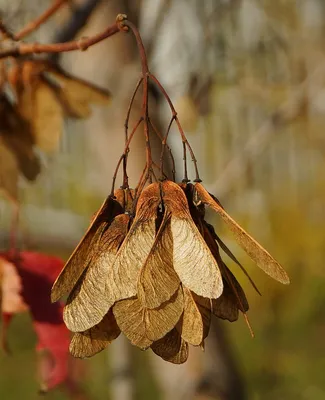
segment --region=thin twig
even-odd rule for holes
[[[3,22],[4,21],[0,20],[0,31],[4,39],[9,39],[14,40],[14,35],[6,26]]]
[[[164,96],[169,105],[171,111],[176,123],[183,142],[183,148],[185,148],[184,153],[184,181],[188,181],[187,172],[186,150],[186,146],[187,147],[190,153],[194,166],[196,175],[195,182],[201,182],[201,180],[199,176],[199,173],[196,159],[193,151],[186,137],[179,120],[177,114],[177,113],[171,100],[163,86],[160,82],[154,75],[150,74],[150,79],[152,79],[156,84]]]
[[[21,55],[31,54],[50,53],[56,53],[73,51],[78,50],[84,51],[93,45],[98,43],[103,40],[117,33],[125,28],[120,24],[126,17],[125,15],[119,14],[116,19],[116,23],[106,29],[102,32],[88,38],[81,38],[80,40],[72,41],[64,43],[44,44],[34,43],[24,43],[22,42],[12,43],[10,47],[6,49],[0,51],[0,58],[9,57],[7,56],[17,57]]]
[[[150,142],[149,131],[149,124],[148,101],[148,91],[149,71],[146,53],[144,47],[140,34],[136,26],[132,22],[125,20],[120,24],[131,30],[136,40],[138,48],[141,61],[142,72],[143,82],[143,97],[142,108],[144,124],[144,132],[146,143],[146,158],[148,174],[149,181],[151,182],[152,168],[152,158]]]
[[[51,6],[44,12],[38,17],[34,20],[30,22],[22,29],[17,33],[13,36],[15,40],[20,40],[28,35],[34,31],[46,21],[59,10],[62,6],[68,2],[67,0],[55,0]]]
[[[116,168],[114,172],[112,185],[111,194],[113,197],[114,193],[115,184],[116,180],[118,171],[122,162],[126,155],[129,148],[129,146],[132,140],[134,135],[142,121],[143,121],[143,117],[141,117],[137,122],[132,131],[125,146],[123,153],[120,158],[117,164]]]
[[[125,146],[128,140],[128,130],[129,122],[131,111],[135,97],[141,84],[143,80],[142,76],[138,81],[135,89],[131,98],[128,108],[126,119],[124,124],[125,132]],[[127,151],[124,157],[123,162],[123,186],[124,188],[128,187],[127,163],[128,154],[129,152],[129,148],[127,148]]]
[[[172,117],[167,129],[166,135],[163,137],[160,133],[156,126],[152,123],[151,119],[149,119],[149,123],[152,128],[158,137],[162,142],[162,150],[160,160],[160,168],[162,176],[166,177],[166,174],[164,174],[163,169],[163,161],[165,148],[168,148],[167,149],[169,153],[172,165],[172,177],[174,182],[175,180],[175,168],[175,160],[172,151],[170,147],[167,143],[167,140],[172,123],[174,119],[174,117]]]

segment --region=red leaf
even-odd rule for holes
[[[58,303],[52,304],[50,298],[52,284],[63,267],[64,263],[60,258],[35,252],[22,251],[14,262],[22,282],[22,287],[21,294],[23,299],[28,306],[33,320],[33,326],[38,338],[37,351],[41,351],[45,350],[50,354],[44,364],[44,357],[40,359],[42,375],[44,381],[43,388],[51,389],[61,383],[67,380],[68,376],[68,367],[70,334],[63,321],[63,303]],[[13,262],[12,258],[9,253],[0,253],[1,256]],[[46,368],[42,367],[46,364]]]

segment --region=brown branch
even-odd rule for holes
[[[93,45],[98,43],[107,38],[119,32],[120,30],[119,22],[117,22],[100,33],[88,38],[82,38],[79,40],[63,43],[48,44],[30,43],[13,43],[11,48],[5,49],[0,52],[0,58],[4,58],[9,56],[16,57],[23,55],[29,54],[52,53],[57,53],[73,51],[78,50],[84,51]]]
[[[14,40],[14,36],[13,34],[6,26],[3,22],[4,21],[0,20],[0,31],[4,39],[9,39]]]
[[[93,45],[98,43],[103,40],[117,33],[121,30],[125,30],[125,26],[121,23],[128,17],[124,14],[118,14],[115,24],[109,27],[102,32],[88,38],[81,38],[80,40],[72,41],[64,43],[44,44],[34,43],[22,43],[24,42],[16,43],[12,43],[11,46],[6,49],[0,50],[0,59],[11,56],[12,57],[18,57],[21,55],[31,54],[50,53],[57,53],[73,51],[78,50],[84,51]]]
[[[15,40],[20,40],[30,34],[46,21],[57,11],[65,4],[67,4],[67,0],[55,0],[51,6],[42,14],[34,20],[30,22],[21,30],[15,35],[14,36]]]

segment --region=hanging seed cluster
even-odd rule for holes
[[[212,316],[233,321],[237,320],[239,312],[246,313],[249,307],[244,291],[221,257],[220,248],[239,264],[237,260],[204,218],[205,206],[211,207],[230,229],[238,243],[256,263],[261,268],[273,278],[283,283],[289,283],[288,276],[279,264],[246,232],[228,215],[218,201],[206,191],[202,184],[179,184],[167,180],[148,185],[139,196],[134,217],[128,212],[132,207],[134,191],[120,189],[106,200],[78,246],[55,283],[52,292],[53,302],[68,294],[68,298],[64,311],[64,319],[67,326],[74,334],[70,348],[71,353],[78,357],[89,357],[102,350],[122,332],[132,344],[144,350],[149,348],[165,360],[177,364],[187,361],[189,344],[202,347],[208,334]]]
[[[132,31],[137,42],[142,66],[142,75],[131,98],[125,123],[125,146],[114,173],[111,195],[105,201],[82,239],[54,284],[52,291],[52,302],[68,295],[63,317],[67,326],[74,334],[69,349],[75,357],[89,357],[102,350],[122,333],[127,337],[132,344],[144,350],[149,349],[165,360],[177,364],[183,363],[188,359],[189,345],[204,347],[204,343],[209,331],[212,316],[233,321],[238,320],[239,311],[245,315],[249,307],[244,291],[221,257],[220,249],[225,253],[248,275],[240,263],[215,232],[213,227],[205,221],[205,207],[211,208],[229,229],[238,243],[258,266],[273,278],[283,283],[289,283],[289,278],[277,261],[230,217],[215,197],[209,194],[201,183],[196,158],[182,128],[175,109],[166,91],[157,78],[150,73],[141,37],[136,27],[123,14],[119,20],[119,28],[124,31]],[[131,141],[142,125],[145,142],[146,163],[135,190],[129,189],[127,167]],[[155,127],[149,114],[148,82],[155,84],[168,103],[172,116],[165,135]],[[184,166],[182,183],[176,183],[174,155],[166,143],[173,124],[177,126],[182,141]],[[142,87],[142,113],[130,132],[128,126],[134,100],[140,87]],[[160,160],[155,160],[150,145],[152,135],[156,135],[161,142]],[[188,152],[194,164],[195,176],[194,184],[189,183],[187,164]],[[114,191],[117,175],[121,165],[123,169],[122,187]],[[166,173],[167,165],[171,166],[171,174]]]

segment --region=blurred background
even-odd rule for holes
[[[292,285],[285,287],[272,281],[255,267],[221,227],[215,226],[230,247],[247,268],[262,293],[260,298],[233,264],[228,263],[245,289],[250,305],[249,317],[256,336],[252,339],[242,317],[233,324],[218,320],[212,328],[205,352],[192,348],[186,365],[176,366],[165,363],[150,353],[129,347],[121,337],[106,350],[93,358],[78,363],[77,376],[84,390],[85,399],[131,400],[135,399],[260,400],[325,400],[325,317],[323,307],[325,303],[325,229],[325,158],[325,3],[320,0],[72,0],[30,37],[31,41],[52,42],[93,35],[113,23],[118,13],[126,13],[139,28],[148,52],[150,69],[163,83],[173,101],[198,160],[202,178],[209,191],[216,195],[230,214],[281,262],[290,275]],[[70,73],[110,90],[113,98],[109,106],[93,107],[91,118],[79,121],[66,119],[57,150],[42,157],[42,173],[34,183],[19,180],[19,197],[22,204],[19,237],[20,248],[45,252],[67,258],[86,229],[90,218],[109,192],[113,170],[123,147],[123,126],[129,100],[141,71],[135,41],[131,35],[118,34],[85,51],[60,55],[58,61]],[[35,336],[27,313],[15,317],[10,329],[9,339],[13,355],[0,355],[0,398],[33,400],[37,397]],[[48,7],[51,0],[0,0],[2,20],[15,32]],[[0,200],[0,247],[6,249],[9,243],[11,205],[3,196]],[[152,112],[159,126],[165,127],[171,117],[163,99],[152,89]],[[131,150],[131,182],[142,169],[145,155],[141,140],[137,139]],[[170,142],[181,166],[182,148],[177,132],[172,131]],[[72,398],[58,388],[47,395],[49,400],[62,400]],[[76,20],[83,21],[81,29],[76,28]]]

